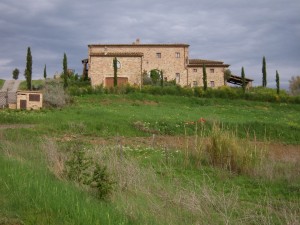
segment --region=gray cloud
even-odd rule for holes
[[[261,65],[262,57],[266,55],[269,84],[274,86],[275,70],[279,71],[281,78],[281,83],[286,85],[291,76],[300,75],[300,22],[299,18],[300,2],[293,0],[254,0],[250,1],[242,0],[184,0],[149,1],[141,0],[90,0],[85,2],[77,0],[45,0],[41,1],[29,0],[3,0],[0,4],[0,40],[2,44],[0,48],[0,78],[10,78],[12,71],[15,67],[24,72],[27,46],[31,47],[33,58],[33,78],[42,78],[44,64],[46,64],[49,76],[62,69],[63,52],[67,52],[69,67],[74,68],[79,75],[82,70],[81,59],[87,57],[87,45],[93,43],[132,43],[138,36],[143,43],[190,43],[190,56],[194,58],[203,58],[221,60],[231,65],[231,70],[236,74],[240,74],[241,66],[245,67],[246,75],[254,79],[256,85],[261,85]]]

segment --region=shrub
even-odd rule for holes
[[[109,176],[108,172],[107,171],[107,167],[105,166],[101,166],[100,164],[96,164],[93,173],[91,182],[91,186],[96,188],[97,190],[97,195],[99,199],[103,199],[104,200],[108,198],[111,194],[113,189],[113,185],[114,183]]]
[[[87,157],[83,147],[83,149],[76,145],[76,148],[72,152],[71,158],[66,163],[67,167],[65,172],[68,178],[73,181],[77,182],[78,184],[90,186],[92,188],[96,188],[97,192],[97,197],[100,199],[105,200],[109,197],[112,192],[114,183],[108,174],[106,166],[103,166],[98,163],[95,164],[90,157]]]
[[[43,101],[45,106],[58,107],[62,107],[67,104],[70,100],[70,99],[69,95],[65,92],[63,86],[61,82],[54,80],[49,80],[51,81],[46,81],[45,86],[43,93]]]

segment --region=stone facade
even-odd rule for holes
[[[142,84],[142,73],[146,70],[148,74],[151,70],[162,70],[164,74],[164,79],[169,81],[175,79],[177,84],[184,86],[194,86],[197,81],[197,86],[202,86],[202,67],[201,60],[196,63],[189,59],[189,45],[185,44],[140,44],[139,40],[138,40],[132,44],[96,44],[88,46],[88,75],[91,80],[92,86],[102,85],[107,87],[108,82],[105,82],[112,77],[114,72],[113,63],[114,56],[118,61],[118,77],[127,78],[129,84],[141,86]],[[214,83],[215,88],[216,87],[224,85],[223,75],[225,68],[229,66],[220,62],[203,60],[206,62],[210,62],[210,66],[206,64],[208,77],[208,86],[210,86],[210,82]],[[194,72],[196,68],[198,72]]]
[[[43,95],[41,92],[33,91],[18,91],[17,94],[17,109],[36,110],[41,109],[42,107],[43,99]]]

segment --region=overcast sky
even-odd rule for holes
[[[300,75],[300,0],[181,0],[84,0],[0,0],[0,79],[11,79],[13,68],[18,68],[21,72],[19,78],[24,79],[27,49],[30,45],[33,59],[33,79],[42,78],[44,65],[46,64],[48,77],[53,76],[56,71],[61,72],[63,55],[65,51],[68,58],[68,66],[80,75],[82,71],[81,59],[87,58],[88,51],[87,44],[125,43],[132,43],[136,38],[140,38],[141,43],[184,43],[190,44],[190,58],[221,60],[230,65],[231,72],[240,76],[242,66],[244,66],[246,76],[255,80],[255,85],[261,85],[262,73],[262,57],[266,56],[268,87],[275,87],[275,74],[278,69],[282,86],[287,88],[289,79],[293,76]]]

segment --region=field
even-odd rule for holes
[[[239,100],[212,99],[172,96],[156,96],[138,93],[124,95],[90,95],[75,97],[71,105],[61,109],[49,109],[36,112],[0,110],[0,183],[5,185],[0,185],[0,224],[201,224],[299,224],[300,220],[300,104],[254,102]],[[106,167],[113,184],[112,193],[106,201],[99,200],[94,189],[79,182],[71,181],[66,174],[68,167],[67,161],[78,151],[83,152],[87,158]],[[231,157],[229,162],[228,151],[224,157],[220,154],[226,149],[230,145]],[[214,155],[216,148],[218,155]]]

